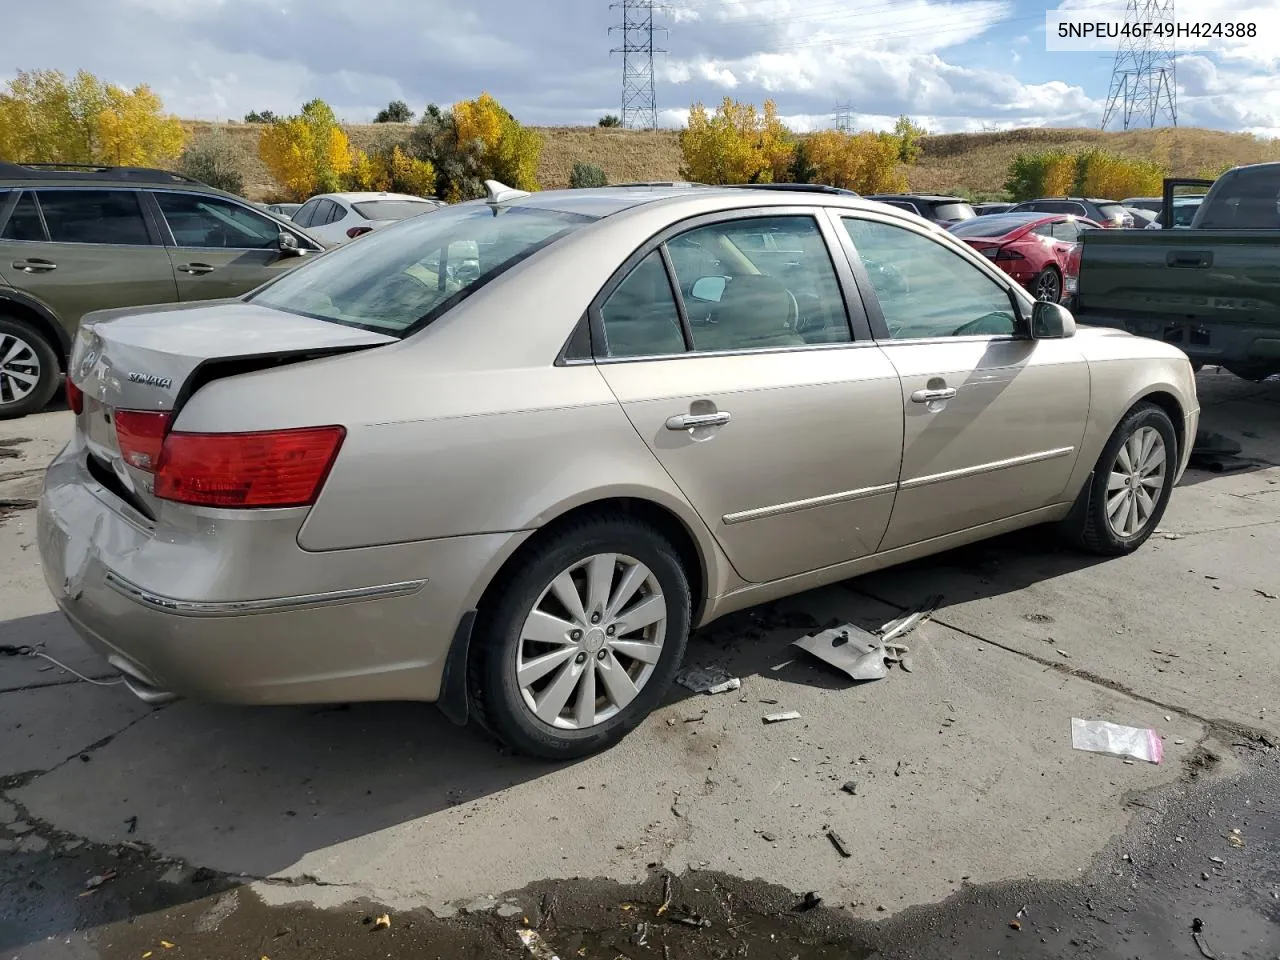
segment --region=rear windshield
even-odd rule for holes
[[[440,209],[431,216],[411,219],[361,237],[359,242],[338,247],[287,273],[249,298],[260,305],[349,326],[404,337],[422,328],[470,294],[532,254],[598,218],[585,215],[522,207],[502,208],[472,203]]]
[[[425,201],[401,200],[385,200],[363,201],[352,204],[353,209],[363,217],[370,220],[403,220],[437,208],[436,204]]]
[[[1105,220],[1116,221],[1123,220],[1130,215],[1122,205],[1115,203],[1101,203],[1097,205],[1100,214]]]
[[[973,218],[977,216],[976,212],[968,202],[945,202],[934,205],[934,214],[937,219],[943,221],[955,221]]]
[[[1044,218],[1039,214],[1016,213],[1018,214],[992,214],[973,218],[954,224],[947,229],[955,236],[999,237]]]
[[[1190,227],[1201,204],[1201,198],[1187,199],[1175,198],[1173,202],[1172,215],[1174,225],[1181,227]]]
[[[1280,226],[1280,168],[1271,165],[1248,168],[1225,175],[1200,211],[1200,218],[1196,226],[1203,229],[1275,229]],[[1187,204],[1187,211],[1194,211],[1197,205]],[[1175,218],[1181,212],[1175,202]]]

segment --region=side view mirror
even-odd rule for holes
[[[278,246],[282,256],[301,256],[304,252],[300,247],[296,236],[290,232],[281,230],[279,234]]]
[[[727,280],[721,276],[707,276],[697,279],[691,289],[691,296],[700,301],[719,303],[725,291]]]
[[[1061,305],[1045,301],[1037,301],[1033,308],[1031,322],[1031,335],[1033,339],[1066,339],[1074,336],[1076,332],[1076,324],[1072,313]]]

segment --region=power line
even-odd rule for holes
[[[853,131],[853,104],[845,103],[837,106],[833,118],[833,122],[835,130],[846,133]]]
[[[1108,97],[1100,128],[1104,131],[1118,112],[1122,117],[1122,129],[1127,130],[1134,124],[1155,127],[1160,116],[1165,115],[1172,126],[1177,126],[1176,84],[1176,50],[1172,31],[1166,31],[1168,36],[1156,36],[1158,31],[1145,29],[1130,31],[1134,36],[1122,36],[1114,61]],[[1126,0],[1126,20],[1131,23],[1175,23],[1174,0]],[[1134,123],[1135,114],[1140,124]]]
[[[658,31],[666,32],[666,28],[656,25],[654,19],[655,9],[661,9],[661,5],[652,0],[621,0],[610,4],[610,9],[621,8],[623,22],[610,28],[610,34],[619,29],[622,35],[622,45],[613,49],[610,54],[621,53],[623,58],[621,120],[624,127],[652,129],[657,127],[657,109],[655,83],[654,55],[667,52],[655,47],[654,34]]]

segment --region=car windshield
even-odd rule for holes
[[[436,204],[423,200],[394,199],[362,201],[351,204],[353,209],[363,217],[370,220],[403,220],[437,208]]]
[[[958,222],[948,227],[949,232],[956,236],[991,237],[1002,236],[1028,224],[1043,219],[1043,214],[992,214]]]
[[[934,205],[934,216],[941,221],[954,221],[965,220],[978,217],[976,212],[968,202],[944,202]]]
[[[441,209],[430,217],[414,218],[362,237],[359,242],[339,247],[282,276],[249,298],[257,304],[340,324],[404,337],[422,328],[483,285],[541,249],[598,218],[579,214],[523,207],[500,208],[470,203]]]

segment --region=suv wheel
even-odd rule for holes
[[[633,519],[606,515],[573,523],[536,545],[512,577],[502,584],[493,607],[483,616],[471,669],[471,692],[481,723],[518,752],[547,760],[566,760],[594,753],[619,741],[660,704],[683,658],[691,615],[690,588],[677,552],[658,529]]]
[[[59,383],[60,371],[56,353],[43,336],[28,326],[8,316],[0,316],[0,419],[12,419],[43,410],[56,391]]]

